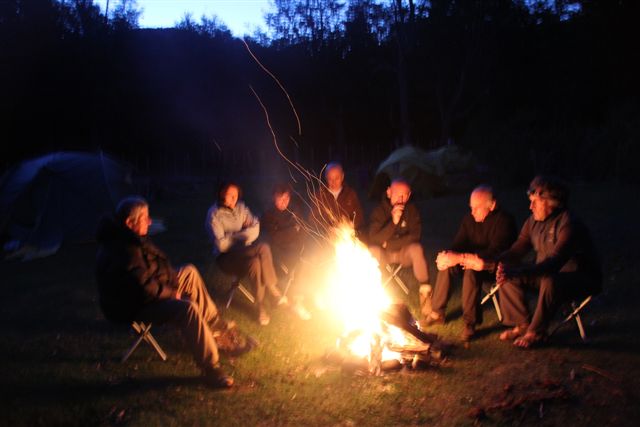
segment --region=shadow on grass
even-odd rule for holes
[[[110,397],[121,399],[131,395],[136,395],[140,393],[162,391],[176,387],[207,386],[200,376],[185,377],[165,376],[158,376],[151,378],[137,379],[127,378],[119,382],[108,382],[66,383],[61,382],[50,384],[44,383],[35,385],[19,384],[7,384],[5,390],[11,390],[10,394],[5,391],[3,398],[5,402],[22,400],[26,398],[30,401],[45,402],[49,403],[70,401],[77,402],[90,402],[99,398]]]

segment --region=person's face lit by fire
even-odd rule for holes
[[[484,221],[491,211],[495,210],[496,202],[488,191],[476,190],[471,193],[469,204],[470,210],[475,222],[480,223]]]
[[[285,211],[287,208],[290,202],[290,193],[288,192],[283,192],[285,193],[275,194],[273,199],[274,203],[274,205],[278,211]]]
[[[411,190],[409,185],[407,183],[399,181],[400,182],[394,182],[388,187],[387,191],[387,195],[389,199],[392,206],[403,205],[407,203],[411,194]]]
[[[326,182],[327,186],[331,191],[336,192],[341,190],[343,185],[344,177],[344,172],[341,166],[335,165],[326,170],[325,175]]]
[[[538,221],[542,221],[546,220],[556,207],[558,202],[546,196],[538,189],[534,189],[529,192],[530,207],[528,208],[531,210],[534,220]]]
[[[149,215],[149,211],[148,206],[143,206],[133,210],[130,216],[126,219],[125,224],[128,228],[132,230],[135,234],[142,237],[147,235],[149,227],[152,223],[152,220]]]
[[[223,205],[230,209],[234,209],[237,204],[239,196],[239,189],[235,186],[232,185],[227,188],[223,197]]]

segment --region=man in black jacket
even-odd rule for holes
[[[99,290],[100,304],[106,318],[113,321],[130,322],[134,320],[156,323],[170,322],[176,325],[184,335],[196,362],[202,370],[206,383],[218,387],[231,387],[234,378],[225,375],[219,367],[218,351],[211,327],[223,323],[200,275],[194,265],[187,265],[175,271],[166,255],[147,238],[148,229],[151,223],[147,201],[140,197],[127,197],[119,203],[114,217],[105,217],[101,222],[97,236],[100,245],[97,259],[96,274]]]
[[[482,322],[482,313],[480,305],[480,289],[483,282],[493,280],[496,257],[513,243],[517,232],[515,222],[512,216],[499,208],[491,187],[482,184],[472,191],[469,201],[470,213],[464,217],[450,249],[439,253],[436,260],[438,274],[431,302],[428,301],[430,295],[426,295],[427,300],[423,305],[424,323],[428,325],[436,323],[444,323],[446,306],[450,295],[451,277],[462,269],[462,303],[464,327],[461,339],[468,341],[475,333],[475,327]]]
[[[373,257],[377,259],[381,266],[390,263],[398,263],[405,267],[412,266],[414,275],[417,281],[423,286],[428,286],[429,274],[423,248],[420,242],[422,229],[419,211],[413,204],[408,202],[411,194],[411,188],[407,182],[396,178],[387,189],[387,199],[383,200],[373,211],[370,218],[369,235],[369,249]]]
[[[500,255],[500,262],[497,273],[497,281],[501,284],[500,301],[505,324],[515,326],[499,335],[502,341],[513,341],[514,345],[523,348],[528,348],[542,342],[546,336],[547,329],[558,307],[561,303],[600,292],[602,285],[602,273],[599,259],[587,228],[576,216],[567,209],[568,191],[564,183],[557,178],[548,176],[536,176],[531,183],[528,192],[532,214],[525,222],[516,241],[507,251]],[[524,287],[533,286],[538,288],[538,300],[533,316],[530,316],[524,297]],[[522,258],[532,250],[535,251],[535,263],[522,265]]]

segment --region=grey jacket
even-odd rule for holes
[[[236,247],[242,247],[251,245],[258,237],[260,229],[258,218],[252,214],[248,207],[242,201],[238,201],[234,209],[230,209],[226,207],[215,204],[208,211],[205,227],[214,246],[213,251],[215,255],[229,251]]]

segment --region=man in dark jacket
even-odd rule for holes
[[[392,182],[386,191],[387,198],[380,203],[373,211],[370,217],[369,234],[369,249],[373,257],[377,259],[382,268],[389,263],[398,263],[405,267],[412,266],[414,275],[421,287],[428,286],[429,277],[427,264],[423,248],[420,242],[422,226],[419,211],[413,204],[408,202],[411,194],[411,188],[405,180],[397,179]]]
[[[568,191],[564,183],[555,177],[536,176],[531,183],[528,192],[532,214],[525,222],[515,243],[498,258],[503,262],[498,266],[497,281],[501,284],[500,301],[505,323],[515,327],[500,334],[500,340],[509,341],[520,348],[528,348],[542,342],[546,336],[548,326],[560,304],[600,292],[602,284],[602,273],[599,259],[586,226],[567,209]],[[538,286],[538,302],[531,318],[524,297],[524,286]],[[521,259],[533,249],[535,253],[535,264],[521,265]]]
[[[97,260],[96,274],[102,311],[107,319],[120,322],[130,322],[134,320],[155,323],[171,322],[179,328],[185,337],[197,364],[203,371],[205,382],[218,387],[231,387],[234,379],[225,375],[219,367],[218,349],[211,328],[215,324],[223,323],[200,275],[194,265],[187,265],[175,271],[166,255],[147,238],[148,229],[151,223],[147,201],[140,197],[127,197],[119,203],[114,217],[107,217],[102,220],[98,232],[97,239],[100,244]]]
[[[491,187],[482,184],[472,191],[469,201],[470,213],[464,216],[450,249],[439,253],[436,260],[438,271],[435,288],[431,302],[428,301],[430,295],[423,296],[428,300],[423,302],[424,323],[428,325],[436,323],[444,323],[446,306],[450,295],[451,277],[458,273],[462,266],[462,303],[464,327],[462,337],[465,342],[475,334],[475,327],[482,322],[482,313],[480,305],[480,291],[483,281],[493,281],[496,257],[514,242],[517,232],[515,222],[512,216],[499,208]]]
[[[322,187],[315,194],[313,200],[315,207],[312,211],[312,222],[323,227],[329,226],[330,227],[340,225],[343,221],[353,225],[357,237],[364,237],[364,215],[362,207],[357,194],[354,189],[344,183],[344,170],[340,163],[333,162],[328,164],[325,170],[325,177],[326,187]]]

